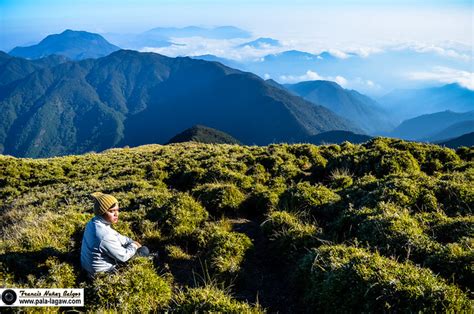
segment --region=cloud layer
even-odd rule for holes
[[[273,54],[285,51],[291,48],[287,45],[283,44],[280,46],[263,45],[259,47],[252,47],[247,45],[242,47],[237,47],[245,41],[241,39],[223,40],[213,39],[198,37],[189,37],[187,38],[170,38],[172,42],[177,43],[168,47],[145,47],[140,51],[158,53],[172,57],[181,56],[197,56],[209,54],[228,59],[239,61],[255,61],[269,54]]]
[[[412,80],[423,81],[436,81],[442,83],[457,83],[462,86],[471,90],[474,90],[474,73],[466,71],[445,67],[437,66],[439,67],[434,67],[432,71],[413,72],[409,73],[407,77]]]

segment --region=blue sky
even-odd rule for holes
[[[473,37],[473,13],[472,0],[433,0],[429,1],[413,0],[386,1],[380,0],[335,0],[331,1],[305,0],[282,1],[278,0],[139,0],[134,1],[116,0],[112,1],[102,0],[71,1],[57,0],[0,0],[1,27],[0,42],[0,49],[11,49],[13,45],[30,44],[41,39],[48,34],[60,32],[67,28],[101,33],[114,32],[128,33],[141,32],[154,27],[163,26],[174,26],[181,27],[191,25],[209,26],[224,25],[234,25],[253,32],[257,36],[269,36],[285,40],[317,40],[324,43],[329,47],[333,45],[369,44],[384,41],[422,41],[426,42],[453,41],[460,42],[466,45],[472,45]]]

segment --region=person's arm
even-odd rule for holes
[[[120,239],[114,235],[110,235],[103,238],[100,245],[101,249],[108,255],[116,260],[121,262],[125,262],[129,260],[136,252],[139,246],[133,242],[125,247],[122,244]]]
[[[128,237],[124,236],[117,232],[117,237],[118,237],[120,242],[122,246],[126,247],[133,243],[134,244],[138,247],[138,248],[142,246],[141,245],[139,242],[135,241],[132,239]]]
[[[121,245],[125,247],[126,246],[131,245],[129,244],[136,242],[130,238],[123,235],[117,232],[116,234],[119,240]]]

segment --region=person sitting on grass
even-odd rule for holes
[[[118,222],[119,212],[119,205],[117,199],[112,195],[96,192],[91,194],[94,199],[94,210],[95,216],[86,225],[82,241],[81,252],[81,265],[91,278],[98,272],[115,272],[117,264],[126,262],[135,255],[142,256],[150,256],[148,248],[133,240],[119,233],[110,227]]]

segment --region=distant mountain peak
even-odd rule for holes
[[[328,60],[337,59],[334,55],[327,51],[325,51],[321,53],[317,56],[319,58],[317,59],[321,59]]]
[[[237,47],[240,48],[248,46],[254,48],[259,49],[257,48],[272,47],[280,47],[281,43],[277,40],[272,38],[268,38],[260,37],[255,40],[238,45]]]
[[[334,130],[320,133],[309,137],[307,139],[308,142],[316,145],[335,144],[340,144],[346,141],[355,144],[363,143],[368,141],[372,139],[372,137],[367,135],[354,133],[354,132],[342,130]]]
[[[67,29],[61,33],[49,35],[39,42],[38,44],[26,47],[17,47],[10,51],[9,55],[31,59],[39,59],[53,54],[64,56],[73,60],[77,60],[89,58],[96,58],[105,56],[121,48],[111,44],[100,35],[84,31],[78,31]]]
[[[194,126],[178,134],[169,140],[167,144],[175,143],[186,142],[190,141],[203,143],[222,144],[242,144],[237,139],[226,133],[219,130],[201,125],[194,125]]]

